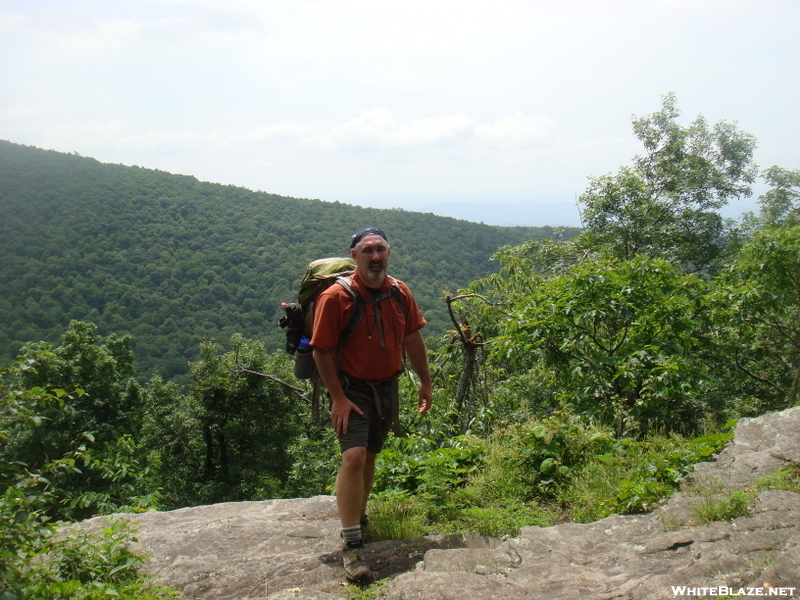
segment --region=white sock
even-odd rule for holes
[[[356,543],[360,542],[362,538],[361,533],[361,528],[360,524],[358,524],[353,526],[345,528],[342,528],[341,535],[345,543]]]

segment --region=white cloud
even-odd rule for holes
[[[154,150],[158,151],[173,150],[186,150],[201,142],[212,140],[213,141],[219,141],[215,133],[207,134],[191,131],[176,131],[172,132],[151,132],[132,134],[122,137],[119,141],[120,146],[138,150]]]
[[[481,125],[475,129],[475,135],[478,139],[497,146],[515,148],[546,144],[553,139],[555,131],[555,123],[546,117],[528,118],[519,112],[501,119],[491,126]]]
[[[81,122],[70,122],[53,125],[47,129],[46,137],[54,141],[65,143],[67,148],[78,141],[85,145],[104,145],[116,143],[124,135],[127,128],[126,123],[119,121],[113,121],[102,123],[94,121],[83,121]]]
[[[553,140],[556,124],[550,119],[543,117],[530,118],[518,113],[504,117],[492,125],[475,125],[472,119],[464,114],[446,115],[419,118],[405,122],[400,121],[385,107],[363,111],[355,118],[325,130],[310,125],[289,122],[261,127],[246,134],[247,141],[271,144],[275,143],[294,142],[328,150],[349,149],[370,149],[415,148],[448,145],[474,138],[485,145],[504,148],[517,148],[546,145]]]
[[[271,162],[263,159],[257,159],[246,163],[245,167],[250,170],[256,170],[267,169],[272,167],[275,165]]]
[[[131,128],[127,123],[120,121],[111,121],[103,123],[87,121],[60,124],[47,128],[45,136],[49,145],[56,147],[72,148],[77,145],[81,148],[112,148],[139,151],[190,151],[201,142],[209,142],[219,147],[226,139],[221,139],[219,131],[204,133],[193,131],[151,131],[131,132]]]
[[[15,104],[0,108],[0,122],[6,122],[12,125],[16,120],[27,119],[34,119],[37,115],[37,111],[26,104],[20,103]]]
[[[256,129],[250,132],[245,136],[248,141],[272,143],[275,142],[284,142],[301,141],[315,134],[311,125],[286,122],[280,124],[262,127]]]
[[[332,149],[339,148],[407,148],[437,145],[451,142],[469,133],[472,128],[472,121],[463,114],[455,115],[444,115],[434,118],[422,118],[403,123],[399,121],[387,109],[379,108],[361,112],[359,116],[343,124],[333,127],[325,134],[315,139],[321,146]]]

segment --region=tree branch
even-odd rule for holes
[[[748,376],[758,381],[766,384],[773,388],[782,394],[788,393],[780,386],[767,378],[761,377],[751,372],[747,369],[741,364],[740,359],[743,358],[748,359],[749,357],[739,354],[735,354],[735,361],[736,367]]]
[[[296,394],[301,399],[310,405],[313,402],[305,396],[305,390],[296,387],[274,376],[259,372],[243,368],[238,368],[236,369],[231,369],[232,372],[239,373],[247,373],[263,377],[279,384]]]

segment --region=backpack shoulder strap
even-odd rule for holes
[[[359,324],[363,317],[364,311],[364,300],[358,292],[352,288],[352,276],[340,276],[335,279],[335,282],[340,285],[349,293],[353,300],[354,305],[350,320],[341,333],[339,339],[338,346],[340,349],[353,333]]]
[[[391,286],[389,293],[403,313],[407,319],[407,314],[403,296],[401,292],[398,284],[396,279],[390,277]]]
[[[339,347],[341,347],[354,332],[363,318],[364,312],[364,307],[366,303],[375,302],[392,297],[402,312],[407,316],[402,294],[396,280],[390,277],[390,288],[387,292],[366,298],[352,288],[352,275],[338,276],[335,281],[349,292],[354,302],[354,306],[350,321],[347,326],[343,329],[339,339]]]

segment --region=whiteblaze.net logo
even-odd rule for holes
[[[793,597],[797,588],[793,587],[773,587],[765,582],[764,587],[730,587],[726,586],[710,587],[671,586],[673,596],[700,597],[730,597],[763,596]]]

